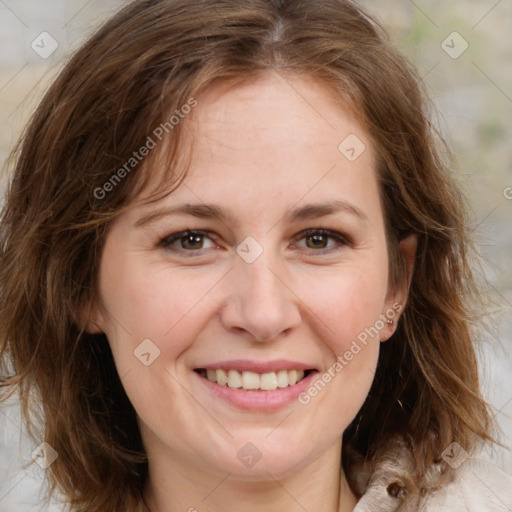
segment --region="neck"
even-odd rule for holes
[[[281,512],[285,510],[289,512],[351,512],[357,501],[349,487],[341,466],[341,442],[337,442],[320,457],[300,469],[285,476],[276,478],[271,471],[262,471],[259,477],[253,480],[241,479],[231,472],[209,471],[175,457],[167,460],[162,457],[153,458],[149,456],[149,476],[145,489],[145,501],[150,512],[238,512],[242,509],[247,512]]]

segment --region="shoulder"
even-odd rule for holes
[[[364,476],[358,483],[363,486],[358,490],[361,497],[353,512],[414,512],[512,512],[512,476],[489,462],[476,458],[460,458],[449,465],[444,461],[432,465],[419,487],[414,483],[412,461],[410,454],[404,443],[396,442],[380,455],[371,473],[364,474],[364,468],[359,468]]]
[[[419,510],[427,512],[434,511],[448,511],[452,512],[465,511],[471,512],[476,511],[508,512],[512,511],[512,476],[508,474],[489,462],[475,458],[467,458],[453,473],[453,479],[441,488],[427,493],[421,501]]]

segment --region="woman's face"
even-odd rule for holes
[[[388,262],[384,227],[375,168],[375,156],[367,135],[351,114],[340,107],[328,89],[312,79],[268,74],[264,78],[231,88],[219,83],[197,98],[197,108],[183,121],[193,134],[193,156],[188,175],[178,189],[155,204],[134,207],[116,219],[108,233],[101,261],[98,304],[92,323],[106,332],[123,385],[140,418],[141,431],[148,454],[215,474],[230,472],[241,479],[281,477],[340,449],[342,433],[362,406],[374,377],[380,342],[390,336],[392,328],[382,321],[382,315],[396,313],[398,296],[388,293]],[[150,169],[156,176],[162,169]]]

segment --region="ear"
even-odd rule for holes
[[[90,300],[86,303],[82,303],[78,310],[77,317],[77,324],[80,329],[85,329],[86,332],[90,334],[100,334],[104,333],[104,318],[98,303],[94,300]]]
[[[406,264],[405,268],[406,278],[403,285],[398,288],[391,291],[386,298],[385,309],[382,314],[386,319],[393,323],[386,323],[380,334],[380,341],[385,341],[390,338],[395,331],[399,318],[405,307],[408,297],[408,293],[414,270],[414,265],[418,239],[416,234],[411,234],[401,240],[399,246],[400,252]]]

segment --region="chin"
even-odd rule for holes
[[[326,448],[319,446],[316,451],[314,447],[307,447],[308,438],[291,443],[282,436],[277,436],[271,441],[268,437],[270,432],[267,430],[259,436],[250,437],[246,435],[225,448],[222,456],[211,460],[211,452],[204,457],[210,459],[210,463],[214,472],[220,474],[230,473],[230,479],[250,482],[259,481],[266,481],[270,479],[283,479],[293,474],[316,459],[315,453],[320,454]]]

